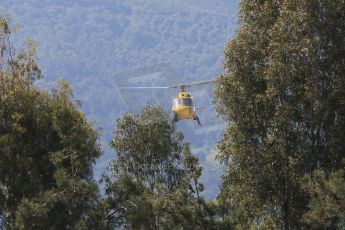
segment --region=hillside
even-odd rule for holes
[[[222,72],[223,51],[227,41],[235,32],[238,4],[236,0],[204,0],[172,1],[144,0],[136,1],[104,0],[96,1],[86,0],[82,1],[52,0],[6,0],[1,2],[0,11],[9,13],[13,19],[21,25],[21,35],[33,37],[39,43],[38,59],[45,78],[39,83],[46,88],[56,84],[56,80],[62,77],[71,82],[76,97],[82,101],[82,109],[89,117],[96,120],[96,126],[102,127],[105,155],[95,168],[96,175],[102,174],[105,164],[115,156],[108,148],[116,119],[126,111],[139,111],[148,100],[170,109],[171,98],[175,95],[176,91],[120,91],[117,86],[140,85],[166,85],[214,78],[218,74]],[[213,98],[212,85],[192,90],[198,104],[207,107],[200,115],[204,125],[201,129],[192,121],[180,122],[179,127],[184,131],[186,140],[191,142],[193,153],[198,155],[204,168],[203,181],[207,190],[204,195],[209,199],[216,195],[220,168],[214,159],[214,147],[221,136],[223,128],[223,122],[217,119],[212,103]]]

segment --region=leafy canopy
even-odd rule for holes
[[[95,226],[102,228],[101,218],[93,218],[102,215],[102,210],[99,206],[98,188],[92,180],[92,166],[101,153],[98,143],[99,132],[93,129],[92,124],[88,122],[84,114],[78,110],[69,86],[66,82],[62,81],[59,88],[48,92],[35,86],[34,82],[41,77],[41,72],[38,67],[35,56],[36,46],[32,40],[28,40],[27,47],[17,50],[12,43],[12,36],[16,33],[16,28],[12,28],[9,18],[5,16],[0,16],[0,42],[1,46],[0,67],[0,216],[7,229],[83,229]]]

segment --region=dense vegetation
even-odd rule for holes
[[[197,158],[192,155],[190,147],[166,111],[159,106],[148,104],[139,114],[127,113],[117,120],[110,146],[117,154],[109,166],[109,174],[102,176],[105,194],[101,196],[92,174],[92,167],[102,152],[99,143],[99,132],[80,110],[66,81],[60,81],[60,87],[47,91],[36,86],[35,81],[41,78],[41,71],[36,62],[36,43],[30,39],[22,49],[15,49],[12,36],[18,31],[6,16],[0,17],[0,205],[0,229],[113,229],[117,227],[131,229],[339,229],[345,228],[345,182],[344,178],[345,150],[345,27],[345,4],[343,0],[303,1],[288,0],[274,1],[256,1],[242,0],[241,4],[240,25],[236,38],[229,41],[226,51],[225,74],[219,77],[216,89],[216,102],[219,114],[228,121],[228,128],[218,146],[220,150],[219,159],[226,167],[219,196],[215,200],[207,201],[203,198],[204,185],[200,181],[202,169]]]

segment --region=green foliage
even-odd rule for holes
[[[208,229],[210,222],[208,206],[200,195],[204,186],[198,181],[201,174],[201,169],[196,158],[192,156],[188,144],[182,145],[183,134],[177,131],[175,124],[170,120],[168,114],[159,107],[152,105],[147,105],[140,115],[126,114],[118,120],[113,141],[110,145],[116,150],[117,156],[111,166],[113,177],[105,178],[108,208],[111,210],[110,221],[116,223],[120,226],[129,226],[134,229]]]
[[[344,172],[343,170],[339,170],[330,174],[327,178],[324,171],[317,170],[310,176],[305,176],[303,181],[304,189],[310,194],[311,198],[309,205],[310,210],[304,214],[304,219],[309,223],[316,229],[342,229],[345,225],[345,186]]]
[[[106,229],[107,222],[103,220],[104,214],[102,211],[102,206],[98,202],[98,189],[96,185],[83,180],[74,180],[65,175],[59,175],[55,176],[64,178],[56,178],[61,183],[63,179],[63,184],[40,194],[32,199],[24,198],[18,208],[17,212],[16,229],[98,229]]]
[[[34,81],[42,76],[35,60],[35,46],[33,41],[28,41],[28,48],[23,48],[17,53],[11,42],[11,36],[14,32],[7,17],[0,17],[0,33],[1,53],[0,78],[0,213],[7,223],[7,229],[88,229],[93,225],[102,226],[97,215],[102,215],[101,211],[97,211],[99,199],[97,187],[92,180],[92,166],[101,153],[97,141],[99,134],[86,119],[84,114],[76,109],[76,104],[68,84],[62,81],[59,88],[50,93],[38,88],[33,85]]]
[[[344,60],[345,8],[344,1],[325,1],[321,3],[312,1],[265,1],[241,1],[241,25],[236,38],[230,41],[226,50],[225,68],[229,72],[220,78],[216,91],[218,110],[229,122],[228,129],[219,145],[220,151],[219,158],[227,165],[227,171],[223,178],[222,191],[218,202],[228,204],[222,210],[228,213],[228,221],[242,225],[253,224],[260,227],[267,218],[275,223],[277,228],[289,229],[305,227],[302,217],[307,208],[308,196],[301,187],[300,178],[319,167],[327,172],[338,169],[345,150],[344,142],[345,138],[343,130],[345,126],[344,85]]]
[[[112,170],[115,177],[122,175],[125,172],[136,180],[141,181],[152,191],[157,183],[164,183],[170,190],[178,185],[180,174],[179,163],[180,165],[180,153],[182,149],[181,142],[183,137],[182,133],[178,132],[175,125],[172,124],[167,113],[158,107],[149,104],[143,111],[141,115],[137,116],[129,113],[125,114],[117,123],[115,135],[111,145],[116,150],[117,158],[113,163]]]

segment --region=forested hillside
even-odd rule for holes
[[[140,229],[169,229],[174,228],[191,229],[196,228],[205,229],[214,228],[212,204],[207,204],[201,194],[205,187],[199,181],[202,171],[198,159],[192,155],[188,143],[184,142],[183,136],[165,110],[158,106],[149,105],[139,114],[127,113],[117,120],[111,145],[117,154],[111,164],[108,175],[104,175],[102,180],[105,187],[105,194],[100,196],[98,187],[94,180],[92,167],[101,155],[102,151],[99,141],[100,133],[79,109],[79,105],[66,81],[60,81],[59,87],[48,90],[37,87],[34,82],[42,78],[41,71],[36,61],[36,42],[29,39],[25,45],[16,50],[13,41],[18,29],[7,16],[0,16],[0,27],[1,60],[0,69],[0,226],[1,230],[22,229],[98,229],[103,230],[119,228]]]
[[[89,118],[96,118],[98,124],[103,130],[104,145],[107,153],[96,167],[97,174],[104,171],[104,164],[112,158],[113,152],[107,148],[112,135],[112,126],[120,115],[129,110],[139,112],[147,101],[153,101],[167,109],[171,109],[171,100],[177,91],[150,91],[129,92],[116,90],[119,85],[167,85],[208,79],[212,79],[222,72],[221,66],[223,58],[223,53],[227,39],[235,32],[238,6],[237,0],[216,0],[160,1],[156,0],[142,1],[102,0],[98,1],[84,0],[73,1],[61,0],[49,1],[3,0],[0,5],[0,11],[10,13],[16,23],[20,23],[21,31],[18,38],[20,43],[24,37],[31,37],[38,41],[38,61],[45,77],[40,83],[46,87],[53,87],[58,79],[63,78],[69,81],[77,98],[81,100],[83,110]],[[224,126],[222,120],[217,120],[215,110],[212,104],[212,86],[193,89],[199,105],[208,107],[199,113],[204,125],[201,129],[193,123],[187,121],[180,126],[186,133],[186,137],[201,158],[210,178],[204,178],[208,185],[214,184],[214,189],[208,194],[215,194],[218,183],[216,183],[220,171],[214,171],[214,156],[209,157],[210,152],[215,152],[214,146]]]

